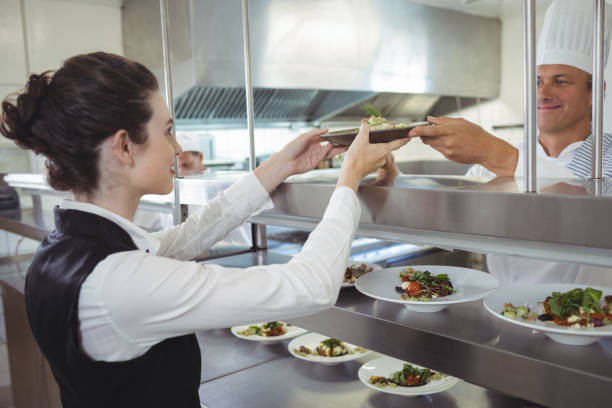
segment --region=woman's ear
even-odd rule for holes
[[[127,130],[121,129],[111,136],[111,147],[112,155],[119,161],[124,164],[129,166],[133,165],[134,161],[134,145],[130,139]]]

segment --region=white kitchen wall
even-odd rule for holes
[[[0,0],[0,101],[9,94],[21,90],[25,84],[28,72],[39,73],[49,69],[57,69],[66,58],[76,54],[100,50],[123,54],[121,10],[121,0]],[[30,172],[29,153],[18,148],[10,141],[0,137],[0,172]]]

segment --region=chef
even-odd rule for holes
[[[197,135],[189,132],[182,131],[176,133],[177,140],[183,149],[182,153],[178,156],[179,172],[180,175],[185,175],[200,174],[206,170],[206,168],[202,162],[203,158]]]
[[[537,110],[538,116],[537,171],[538,177],[561,178],[589,178],[591,169],[591,153],[593,141],[591,133],[592,98],[593,36],[593,1],[555,0],[547,9],[537,48]],[[440,152],[451,160],[466,164],[476,164],[467,172],[468,176],[509,176],[522,177],[525,157],[524,143],[513,146],[485,131],[477,125],[460,118],[427,117],[435,126],[414,128],[410,133],[410,137],[421,137],[422,141]],[[491,273],[500,279],[502,286],[543,282],[584,283],[612,286],[612,271],[604,269],[573,264],[552,262],[516,257],[489,255],[487,261]],[[603,176],[612,178],[612,134],[603,134]],[[607,61],[609,46],[610,13],[606,13],[604,65]]]

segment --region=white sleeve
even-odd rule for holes
[[[335,304],[349,256],[353,237],[360,217],[360,204],[354,192],[345,186],[335,190],[321,222],[311,234],[301,251],[287,264],[251,267],[244,269],[180,261],[136,251],[123,252],[111,255],[99,263],[83,284],[79,302],[79,315],[84,350],[95,360],[118,361],[136,357],[164,339],[200,330],[229,327],[234,325],[284,319],[320,311]]]
[[[152,237],[160,241],[160,247],[157,254],[161,256],[184,260],[192,259],[199,255],[211,246],[224,238],[234,229],[240,225],[250,216],[267,209],[273,208],[269,195],[253,173],[247,176],[216,196],[196,212],[190,216],[180,225],[151,234]]]

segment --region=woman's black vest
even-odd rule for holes
[[[201,369],[200,351],[196,337],[192,334],[167,339],[149,349],[145,354],[130,360],[118,362],[93,361],[81,348],[78,315],[78,299],[82,283],[100,261],[113,253],[138,249],[128,233],[112,221],[91,213],[55,208],[55,229],[41,244],[28,270],[25,293],[28,316],[33,333],[43,353],[49,362],[60,389],[63,408],[170,407],[200,408],[198,392]]]

